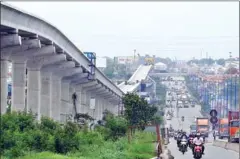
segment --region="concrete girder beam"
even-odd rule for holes
[[[17,34],[9,34],[11,35],[7,35],[1,36],[1,49],[4,48],[14,46],[21,45],[21,37]]]
[[[91,92],[91,94],[95,94],[95,90],[101,88],[103,86],[100,84],[96,84],[98,85],[94,85],[86,88],[84,90]]]
[[[92,81],[94,80],[89,80],[88,77],[84,77],[84,78],[79,79],[76,81],[71,83],[77,86],[87,83],[91,82]]]
[[[88,73],[82,73],[80,74],[76,74],[72,76],[64,78],[64,80],[70,80],[72,84],[76,84],[77,83],[82,79],[87,77],[88,75]]]
[[[21,45],[19,46],[8,47],[6,48],[1,49],[1,59],[8,59],[9,57],[18,55],[21,56],[25,56],[22,54],[26,51],[33,49],[32,51],[32,52],[36,51],[34,49],[39,48],[41,47],[40,40],[34,39],[30,39],[32,40],[23,40]]]
[[[75,67],[70,69],[66,69],[59,71],[53,72],[53,74],[54,74],[62,79],[65,77],[72,76],[75,74],[79,74],[82,73],[83,69],[80,67]]]
[[[113,94],[109,94],[105,95],[101,95],[106,99],[108,99],[113,98]]]
[[[110,95],[105,97],[107,100],[115,100],[116,99],[113,95]]]
[[[101,96],[105,98],[112,96],[112,93],[109,91],[105,93],[96,94],[100,96]]]
[[[54,56],[55,54],[55,47],[51,45],[52,46],[46,46],[41,48],[31,49],[21,52],[16,53],[12,53],[11,55],[11,59],[15,61],[22,61],[34,59],[36,58],[38,60],[44,57],[45,56]]]
[[[110,96],[112,97],[108,98],[109,102],[111,100],[116,100],[118,99],[114,96]]]
[[[101,87],[101,88],[95,91],[94,93],[97,94],[108,93],[109,92],[108,89],[104,88],[106,87]]]
[[[71,61],[62,61],[64,62],[54,63],[56,64],[51,64],[43,66],[41,70],[45,72],[54,72],[64,70],[71,68],[74,68],[75,66],[75,62]]]
[[[82,87],[83,90],[84,88],[84,90],[88,88],[86,87],[89,87],[94,86],[98,84],[98,81],[94,80],[95,81],[92,81],[81,83]]]
[[[111,91],[109,89],[105,88],[105,90],[97,92],[96,93],[96,94],[101,95],[107,95],[111,93]]]
[[[118,101],[114,100],[109,100],[109,102],[115,105],[118,105]]]
[[[95,93],[100,91],[104,91],[104,89],[106,88],[102,87],[102,84],[98,84],[97,86],[89,88],[88,92],[89,91],[90,91],[94,93],[95,95]]]
[[[27,67],[31,69],[38,69],[42,68],[43,65],[47,65],[55,63],[62,61],[65,61],[66,59],[66,55],[62,54],[58,54],[60,55],[48,55],[36,57],[34,57],[30,60],[27,61]]]

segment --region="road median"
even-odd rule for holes
[[[219,141],[217,140],[213,142],[213,145],[219,147],[229,150],[231,150],[239,153],[239,144],[235,143],[231,143],[224,141]]]

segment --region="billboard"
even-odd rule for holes
[[[83,52],[84,55],[88,58],[90,62],[89,69],[90,71],[88,75],[88,79],[94,79],[95,72],[96,62],[96,53],[92,52]]]
[[[120,56],[118,57],[117,58],[117,62],[120,64],[128,64],[126,63],[130,64],[134,62],[134,56]],[[138,59],[138,57],[135,57],[135,61],[139,60]]]
[[[229,111],[228,118],[229,122],[231,120],[235,120],[239,119],[239,112],[237,111]]]

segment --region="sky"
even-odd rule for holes
[[[239,56],[239,2],[75,2],[7,2],[9,4],[41,18],[54,25],[60,30],[83,52],[88,51],[95,52],[99,57],[106,56],[112,57],[117,56],[133,56],[134,49],[141,55],[149,54],[165,58],[166,57],[179,60],[188,60],[194,58],[198,58],[209,56],[213,58],[228,58],[231,51],[234,58]]]

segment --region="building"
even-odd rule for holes
[[[167,72],[167,65],[161,62],[159,62],[155,64],[154,67],[154,72]]]
[[[133,57],[135,56],[117,56],[119,57],[115,57],[115,62],[116,60],[118,64],[133,64],[133,63],[138,61],[138,57],[137,56]]]

